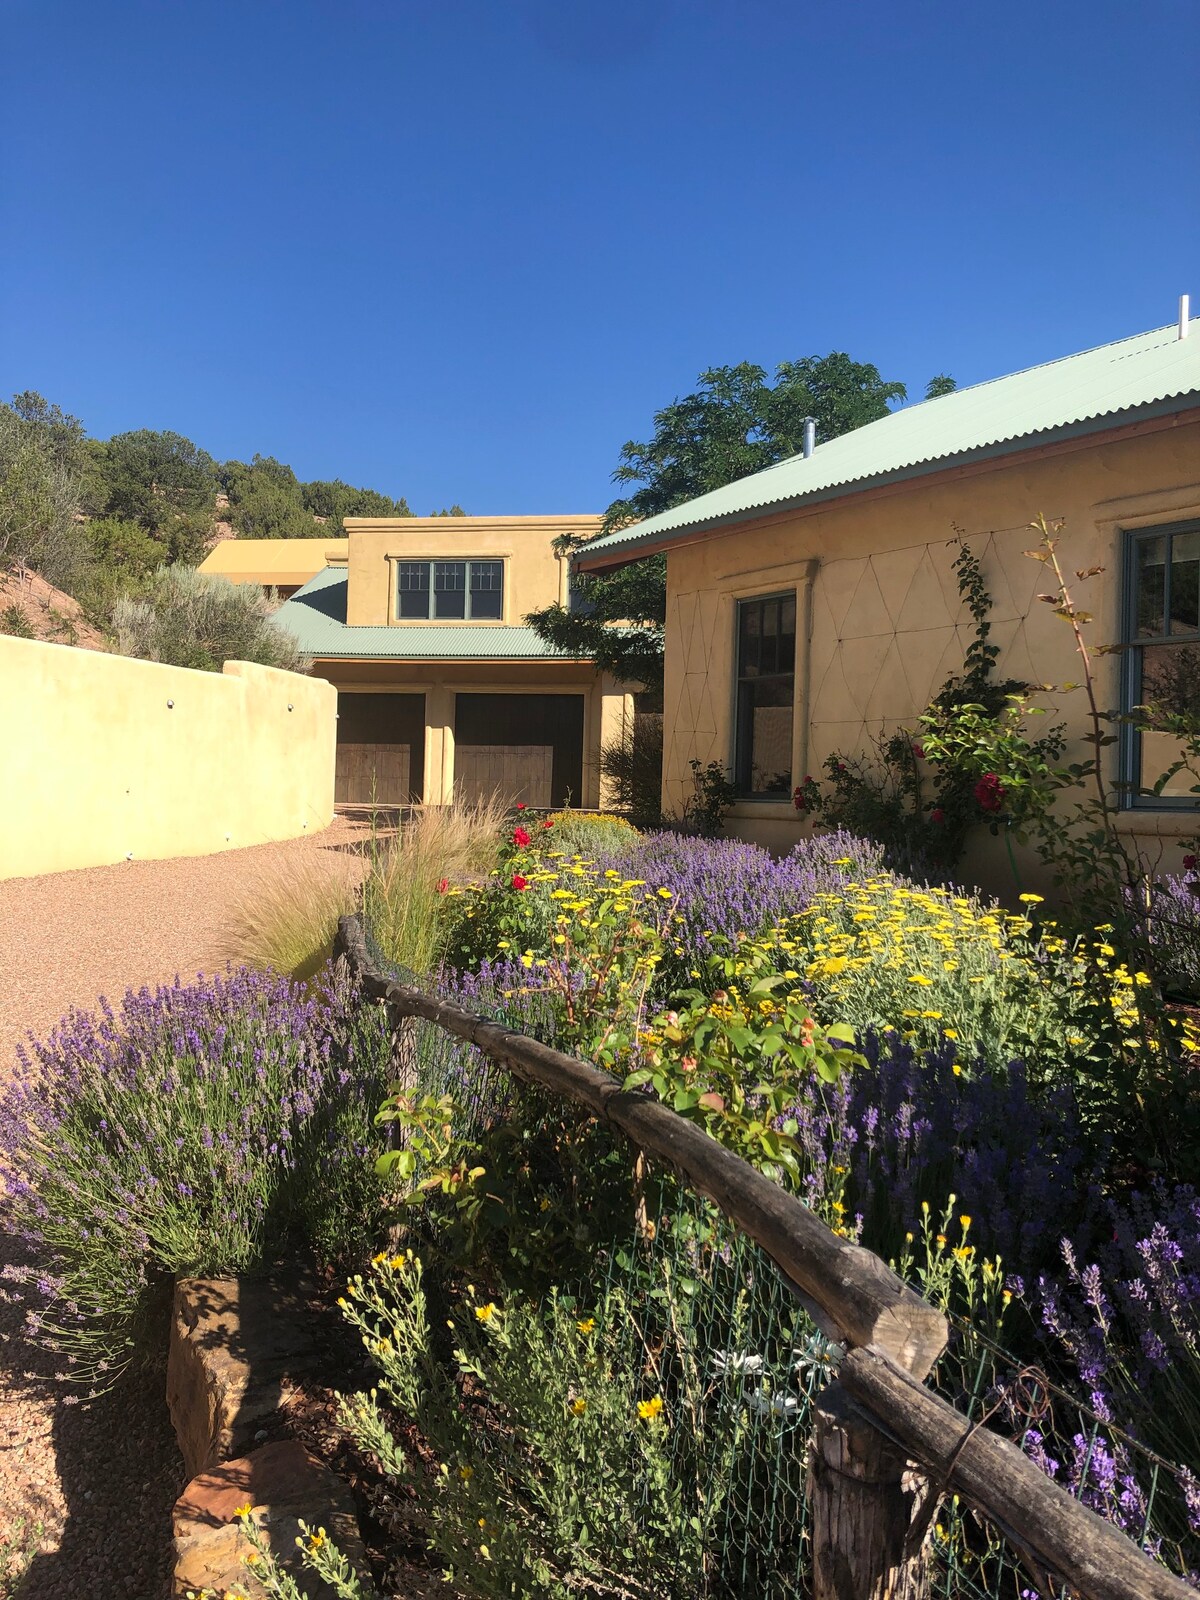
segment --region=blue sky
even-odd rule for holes
[[[701,367],[749,358],[764,364],[843,348],[920,394],[936,371],[969,383],[1173,320],[1181,291],[1200,301],[1200,7],[1195,0],[1013,0],[1001,7],[924,0],[799,4],[773,0],[237,0],[0,0],[0,393],[36,387],[101,435],[141,426],[177,429],[222,458],[274,453],[307,478],[335,476],[407,496],[418,513],[458,500],[475,514],[603,510],[621,443],[649,435],[653,410],[692,388]]]

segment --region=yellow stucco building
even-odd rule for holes
[[[275,592],[285,600],[323,570],[328,560],[345,561],[349,542],[344,538],[235,538],[220,539],[200,564],[198,570],[208,575],[225,578],[234,583],[252,583]]]
[[[880,731],[913,722],[962,661],[973,627],[958,594],[952,562],[959,532],[980,557],[994,603],[992,642],[1000,646],[998,675],[1059,686],[1081,676],[1070,628],[1036,597],[1046,588],[1044,568],[1023,553],[1036,541],[1028,526],[1039,513],[1065,522],[1061,551],[1067,570],[1104,568],[1078,585],[1077,601],[1093,614],[1092,639],[1127,647],[1099,660],[1103,704],[1130,707],[1169,684],[1200,713],[1200,335],[1183,314],[1178,324],[907,408],[773,467],[592,543],[576,560],[586,570],[601,571],[658,550],[667,556],[663,808],[678,812],[692,785],[689,760],[725,764],[740,790],[728,831],[778,850],[789,848],[806,824],[792,802],[794,788],[833,752],[867,753]],[[1148,855],[1174,857],[1172,842],[1200,827],[1189,779],[1178,779],[1159,800],[1133,791],[1163,771],[1169,755],[1131,734],[1112,753],[1112,778],[1129,780],[1122,826],[1145,837]],[[1083,696],[1064,692],[1047,698],[1076,740],[1083,731]],[[987,882],[993,842],[982,834],[973,869]]]
[[[569,562],[554,548],[558,535],[593,535],[602,522],[598,516],[347,518],[344,541],[311,541],[322,553],[322,566],[281,608],[276,618],[294,633],[317,674],[338,690],[337,800],[341,804],[438,804],[492,794],[534,806],[597,806],[601,801],[600,748],[621,738],[634,713],[629,689],[597,671],[593,662],[565,656],[544,644],[524,621],[526,613],[569,598]],[[232,541],[246,546],[308,541]]]

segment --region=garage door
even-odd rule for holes
[[[542,808],[582,802],[584,696],[567,694],[457,694],[455,716],[455,793],[467,802],[497,794],[509,804],[521,801]]]
[[[368,693],[339,691],[335,788],[335,800],[341,804],[403,805],[421,801],[423,786],[425,729],[425,697],[421,694]]]

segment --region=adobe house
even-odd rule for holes
[[[951,544],[959,528],[980,558],[994,603],[992,641],[1001,647],[998,675],[1059,685],[1081,677],[1071,629],[1035,596],[1047,587],[1044,566],[1022,554],[1036,542],[1028,526],[1039,513],[1066,521],[1060,553],[1068,573],[1101,565],[1103,573],[1076,586],[1076,602],[1094,614],[1091,640],[1128,646],[1098,660],[1102,705],[1129,708],[1171,680],[1200,712],[1200,336],[1183,303],[1179,323],[902,409],[879,421],[592,543],[575,558],[581,570],[604,571],[659,550],[667,555],[663,800],[676,810],[692,787],[689,760],[722,762],[739,787],[728,831],[782,852],[805,826],[792,801],[793,789],[833,752],[867,753],[880,731],[914,721],[950,674],[960,671],[972,624],[957,594]],[[1129,794],[1122,823],[1155,854],[1200,826],[1189,778],[1181,775],[1160,799]],[[1112,754],[1112,775],[1146,789],[1169,763],[1170,753],[1131,733]],[[1049,697],[1073,733],[1083,731],[1084,697],[1079,693]]]
[[[348,542],[343,538],[232,538],[221,539],[199,565],[199,571],[237,583],[252,583],[276,592],[280,599],[287,599],[325,567],[327,559],[345,561]]]
[[[543,643],[523,621],[526,613],[569,598],[569,562],[553,548],[559,534],[594,533],[603,519],[597,516],[346,518],[344,542],[311,541],[323,555],[322,567],[278,610],[277,621],[293,631],[316,673],[338,688],[337,801],[341,804],[443,803],[500,793],[506,800],[536,807],[600,805],[599,755],[603,745],[620,739],[633,714],[632,695],[589,661],[564,656]]]

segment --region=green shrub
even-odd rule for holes
[[[623,817],[604,813],[565,810],[554,813],[540,822],[530,823],[530,831],[540,849],[558,852],[567,857],[580,856],[591,859],[626,849],[636,842],[637,830]]]
[[[568,1296],[552,1293],[542,1306],[514,1297],[501,1306],[470,1289],[450,1320],[453,1356],[443,1359],[444,1338],[433,1328],[419,1261],[408,1254],[378,1261],[367,1278],[352,1281],[346,1311],[381,1374],[380,1391],[344,1402],[343,1422],[394,1478],[414,1495],[428,1527],[431,1546],[458,1584],[480,1596],[565,1597],[585,1590],[599,1596],[692,1596],[699,1592],[725,1510],[730,1464],[747,1422],[742,1408],[704,1405],[710,1377],[703,1369],[683,1366],[681,1384],[665,1396],[636,1333],[634,1307],[615,1289],[601,1295],[587,1314]],[[398,1444],[393,1429],[398,1417],[412,1421],[429,1449],[419,1453]]]
[[[35,632],[26,615],[17,604],[11,603],[0,610],[0,634],[26,639],[35,639]]]
[[[600,775],[611,787],[613,802],[638,828],[653,828],[662,824],[661,792],[663,753],[663,714],[659,712],[636,711],[632,724],[623,737],[603,747],[600,759]]]
[[[141,599],[122,597],[114,605],[112,619],[119,651],[127,655],[200,670],[219,671],[227,660],[240,660],[293,671],[303,670],[304,659],[292,634],[272,620],[270,604],[256,584],[238,584],[177,565],[159,570]]]
[[[1120,1047],[1141,1049],[1136,995],[1150,982],[1145,974],[1130,974],[1102,938],[1089,946],[1060,937],[1054,928],[967,895],[919,885],[883,873],[839,892],[820,894],[810,910],[785,920],[772,936],[780,960],[811,986],[813,1012],[818,1018],[880,1029],[894,1028],[924,1048],[945,1038],[958,1043],[964,1071],[978,1058],[1002,1070],[1012,1058],[1024,1061],[1035,1081],[1086,1070],[1104,1075]],[[1027,906],[1035,906],[1041,897],[1026,895]]]

